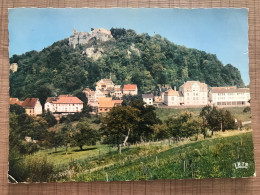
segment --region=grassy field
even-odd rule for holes
[[[168,140],[131,146],[123,148],[121,154],[117,153],[117,148],[112,148],[107,145],[101,145],[86,147],[81,151],[75,147],[69,148],[66,154],[65,148],[58,148],[57,152],[52,149],[46,150],[42,150],[35,154],[39,156],[47,156],[54,164],[59,173],[55,177],[57,181],[95,181],[99,180],[104,181],[144,180],[179,178],[200,178],[223,177],[245,177],[254,175],[254,158],[252,136],[252,131],[244,131],[232,130],[234,131],[216,132],[214,136],[205,140],[201,136],[198,141],[183,140],[175,143]],[[249,164],[248,169],[235,169],[234,162],[245,162]]]
[[[238,135],[205,140],[193,143],[189,143],[179,146],[159,147],[161,146],[141,147],[135,148],[132,150],[124,151],[121,155],[121,159],[124,159],[108,166],[103,166],[103,168],[92,171],[91,169],[87,170],[82,169],[82,171],[73,176],[71,179],[77,181],[91,181],[95,180],[112,181],[139,180],[168,179],[200,178],[223,177],[246,177],[254,175],[254,159],[252,137],[251,131],[250,133],[238,134]],[[248,163],[248,169],[236,169],[234,163],[238,162],[244,162]]]
[[[178,116],[181,112],[186,111],[193,113],[195,116],[199,116],[202,107],[197,107],[195,108],[156,108],[156,113],[159,118],[163,121],[169,118]],[[251,121],[251,112],[247,112],[245,113],[243,112],[244,108],[245,107],[226,107],[228,108],[223,108],[229,110],[234,116],[237,120],[247,121]]]

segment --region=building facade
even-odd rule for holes
[[[114,89],[114,85],[115,86],[112,80],[110,79],[102,79],[96,83],[96,90],[103,90]]]
[[[99,113],[108,112],[114,107],[119,106],[122,104],[123,100],[112,100],[112,97],[102,97],[98,99],[98,111]]]
[[[53,113],[65,115],[74,113],[79,112],[81,112],[83,108],[83,103],[79,98],[67,95],[60,95],[57,99],[51,102],[52,106]],[[46,107],[48,106],[47,104]]]
[[[199,82],[200,81],[186,81],[181,87],[180,85],[179,91],[181,95],[182,97],[183,95],[183,101],[184,105],[193,105],[191,106],[207,105],[208,103],[208,88],[207,84]]]
[[[230,87],[213,87],[210,89],[209,96],[210,103],[214,105],[221,106],[245,106],[250,105],[250,92],[249,88],[238,88],[234,86]]]
[[[153,94],[142,94],[142,98],[143,100],[146,104],[147,105],[153,105],[153,98],[154,98]]]
[[[29,116],[34,116],[41,115],[42,113],[42,107],[38,98],[28,98],[26,99],[24,100],[26,101],[23,101],[22,105],[24,108],[26,112],[26,114],[31,115]]]
[[[137,86],[136,84],[127,84],[129,85],[124,85],[123,90],[123,95],[138,95],[138,91]]]
[[[183,101],[183,97],[181,96],[180,95],[178,91],[171,89],[167,89],[169,90],[165,91],[164,96],[164,104],[166,104],[168,106],[179,106],[183,104],[184,103]]]

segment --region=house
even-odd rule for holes
[[[126,95],[137,95],[138,93],[137,85],[135,84],[127,84],[129,85],[124,85],[123,90],[123,94]]]
[[[53,109],[54,113],[56,113],[60,114],[65,115],[78,112],[81,112],[83,108],[83,102],[78,98],[73,96],[67,95],[60,95],[56,100],[52,101]]]
[[[153,105],[153,98],[154,98],[153,94],[142,94],[142,98],[143,100],[146,104],[147,105]]]
[[[182,97],[178,91],[176,91],[176,87],[173,91],[173,89],[167,89],[169,90],[165,91],[164,96],[164,104],[166,104],[168,106],[178,106],[183,104],[184,103],[183,100],[183,95]]]
[[[102,90],[100,89],[107,90],[108,88],[113,89],[114,88],[114,84],[112,80],[110,79],[102,79],[96,83],[96,90],[99,90],[97,89]]]
[[[48,97],[46,100],[44,107],[45,112],[46,111],[50,110],[49,111],[53,113],[54,111],[55,113],[55,110],[52,102],[57,100],[59,98],[55,97]]]
[[[90,91],[87,97],[88,97],[88,101],[89,103],[93,102],[97,102],[98,100],[98,98],[102,97],[106,97],[106,93],[103,93],[106,91],[97,89],[96,91]]]
[[[22,104],[22,105],[24,108],[26,112],[26,114],[31,115],[29,116],[34,116],[42,114],[42,107],[38,98],[27,98]]]
[[[88,97],[90,92],[91,92],[93,91],[89,88],[85,88],[82,92],[87,96],[85,97]]]
[[[209,95],[209,99],[210,103],[215,105],[222,106],[247,106],[251,104],[249,103],[250,97],[250,92],[249,88],[238,88],[234,86],[230,87],[212,87],[210,90]]]
[[[9,98],[10,105],[11,103],[12,105],[15,104],[22,106],[23,101],[19,101],[19,99],[17,98]]]
[[[186,81],[181,87],[180,85],[179,91],[181,95],[184,99],[184,105],[190,105],[194,106],[201,105],[207,105],[208,103],[208,88],[207,84],[199,82],[200,81]]]
[[[120,85],[115,85],[114,89],[110,91],[110,95],[115,97],[122,98],[123,95],[122,90]]]
[[[112,100],[112,97],[100,97],[98,100],[98,112],[109,112],[113,107],[120,106],[122,104],[123,100]]]

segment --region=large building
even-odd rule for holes
[[[123,94],[126,95],[138,95],[138,91],[137,86],[136,84],[127,84],[129,85],[124,85],[123,90]]]
[[[190,105],[194,106],[203,105],[207,105],[208,103],[208,88],[207,84],[199,82],[200,81],[186,81],[181,87],[180,85],[179,91],[181,95],[182,97],[183,95],[183,102],[185,106],[189,106]]]
[[[81,112],[83,108],[83,102],[79,99],[76,97],[75,97],[68,95],[60,95],[59,97],[55,98],[48,98],[45,104],[45,109],[48,110],[48,109],[52,112],[56,114],[66,115],[78,112]]]
[[[183,104],[184,102],[183,103],[183,98],[178,91],[171,89],[167,89],[169,90],[165,91],[164,96],[164,104],[166,104],[168,106],[178,106]]]
[[[249,88],[238,88],[234,86],[230,87],[212,87],[210,90],[209,95],[209,99],[210,103],[219,106],[242,106],[249,105],[250,95],[250,93]]]
[[[23,101],[22,105],[24,108],[26,112],[26,114],[31,115],[29,116],[34,116],[41,115],[42,113],[42,107],[38,98],[28,98],[26,99],[24,100],[26,101]]]

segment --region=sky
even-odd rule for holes
[[[248,9],[223,8],[205,9],[174,9],[144,8],[140,9],[124,8],[100,9],[95,9],[83,8],[79,9],[65,8],[61,9],[45,8],[17,8],[13,9],[9,9],[9,57],[15,54],[19,55],[32,50],[39,51],[49,46],[54,42],[67,38],[73,34],[73,28],[76,28],[78,32],[90,32],[92,28],[102,28],[111,29],[112,27],[117,28],[133,29],[138,33],[147,33],[152,36],[158,34],[179,45],[183,45],[189,48],[195,48],[216,55],[221,62],[225,65],[229,63],[236,67],[240,70],[242,78],[245,84],[249,84],[249,70],[248,47]]]

